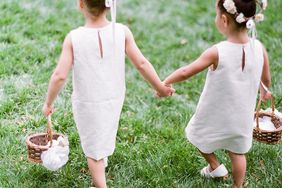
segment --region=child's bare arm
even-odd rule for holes
[[[152,86],[159,94],[159,96],[167,96],[171,95],[174,91],[172,88],[166,87],[164,85],[161,81],[151,63],[146,59],[137,46],[132,33],[129,29],[130,28],[125,27],[126,39],[126,53],[129,58],[133,64],[142,75]]]
[[[271,83],[271,77],[269,65],[269,61],[267,52],[265,48],[266,47],[263,47],[263,51],[264,61],[262,73],[261,80],[264,85],[268,88],[270,87]],[[260,97],[263,101],[266,100],[270,98],[270,92],[267,91],[269,90],[265,90],[265,89],[261,84],[260,87]]]
[[[205,51],[199,58],[192,63],[186,66],[180,68],[167,77],[164,81],[165,84],[170,85],[174,83],[183,81],[196,74],[213,65],[213,68],[217,67],[218,59],[218,52],[216,47],[214,46]]]
[[[72,67],[73,61],[73,53],[71,39],[70,34],[68,34],[65,39],[64,41],[62,50],[57,66],[54,71],[51,77],[51,79],[49,83],[47,95],[43,109],[43,113],[47,116],[48,115],[52,112],[52,105],[59,92],[62,88],[67,78],[69,72]]]

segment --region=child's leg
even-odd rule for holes
[[[230,152],[229,151],[229,155],[232,163],[232,173],[234,182],[234,186],[237,188],[242,188],[243,186],[243,182],[245,177],[246,169],[246,160],[245,155],[241,154],[237,154]]]
[[[211,171],[215,170],[219,165],[220,167],[220,164],[217,159],[215,154],[214,153],[208,154],[203,153],[200,151],[201,154],[209,164],[212,169],[210,169]]]
[[[92,177],[92,180],[96,187],[97,188],[105,188],[107,187],[106,184],[105,170],[105,166],[104,159],[97,161],[90,158],[87,158],[89,169],[91,173]]]

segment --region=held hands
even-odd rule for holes
[[[53,113],[54,110],[53,105],[49,105],[45,103],[42,109],[43,114],[47,117],[48,116]]]
[[[163,81],[162,86],[162,87],[157,90],[159,91],[156,91],[156,96],[159,97],[164,97],[171,96],[175,93],[175,89],[171,87],[173,86],[170,84],[165,84]]]

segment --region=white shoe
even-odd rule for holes
[[[203,168],[200,172],[201,176],[209,178],[222,178],[226,179],[228,175],[228,172],[226,168],[222,163],[221,165],[216,168],[215,170],[211,171],[210,171],[211,169],[209,164],[208,166]]]

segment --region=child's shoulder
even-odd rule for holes
[[[225,46],[229,45],[230,46],[234,46],[243,45],[239,43],[234,43],[226,40],[222,40],[224,41],[221,41],[215,44],[216,47]],[[263,47],[263,44],[260,40],[256,39],[253,41],[255,45],[262,45]],[[252,40],[254,40],[250,38],[248,43],[246,44],[251,43],[252,43]]]
[[[222,46],[227,45],[230,43],[226,40],[224,40],[219,42],[218,42],[214,44],[215,47],[219,47]]]
[[[126,25],[121,23],[117,23],[118,27],[119,27],[124,30],[125,36],[126,38],[130,38],[133,37],[133,34],[129,27],[129,26]]]
[[[263,43],[259,40],[257,39],[255,39],[255,44],[260,46],[264,47]]]
[[[122,23],[116,23],[118,27],[122,28],[122,30],[123,28],[125,32],[126,32],[130,31],[129,27],[126,25]]]
[[[83,31],[84,29],[83,30],[84,26],[79,26],[75,28],[74,28],[69,31],[67,35],[71,35],[70,36],[77,34],[75,33],[81,33],[82,29]]]
[[[68,35],[72,36],[71,37],[71,38],[75,38],[85,36],[85,34],[90,33],[91,33],[96,30],[99,30],[96,28],[88,28],[84,26],[79,26],[69,31]],[[124,34],[126,38],[130,38],[134,36],[133,35],[129,27],[126,25],[122,23],[115,23],[115,28],[116,32],[120,33],[124,33]],[[104,27],[105,28],[100,28],[101,30],[109,28],[108,29],[112,28],[112,24],[110,22],[110,24]]]
[[[69,31],[69,33],[70,33],[83,30],[83,31],[92,30],[104,30],[111,27],[112,25],[110,22],[109,24],[100,28],[91,28],[83,26],[84,25],[77,26]],[[122,23],[115,23],[115,27],[118,28],[123,28],[128,27]]]

